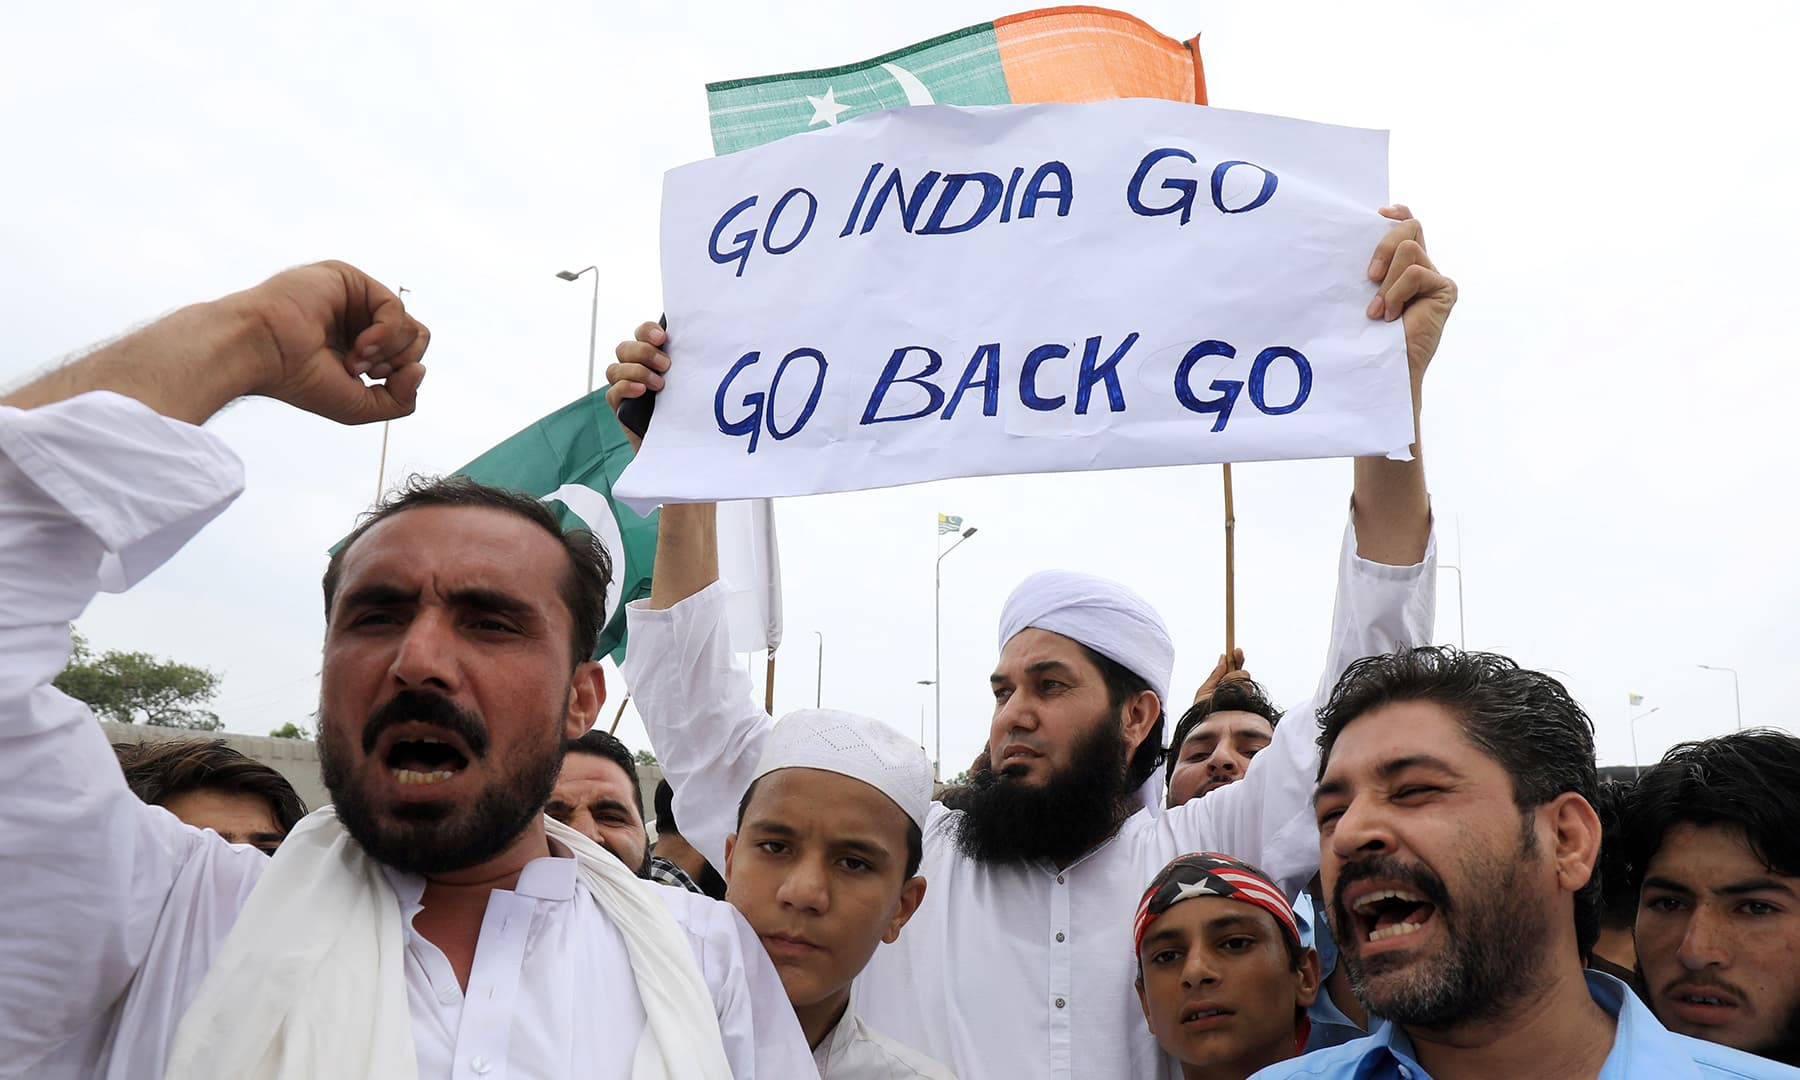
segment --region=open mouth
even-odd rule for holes
[[[427,734],[395,739],[382,761],[399,783],[406,785],[430,785],[444,782],[452,778],[468,766],[468,758],[450,742]]]
[[[1400,889],[1384,889],[1371,892],[1355,900],[1351,907],[1358,920],[1365,940],[1372,943],[1415,933],[1429,921],[1436,909],[1432,903],[1416,894]]]
[[[1195,1007],[1184,1011],[1180,1019],[1182,1024],[1190,1024],[1234,1015],[1232,1010],[1218,1007]]]

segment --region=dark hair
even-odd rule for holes
[[[266,801],[283,837],[307,812],[306,806],[289,782],[277,770],[228,746],[223,740],[172,739],[112,744],[129,788],[143,803],[162,806],[167,800],[191,791],[204,790],[252,796]]]
[[[673,808],[673,790],[666,777],[659,780],[653,796],[657,830],[659,835],[680,835],[679,829]]]
[[[588,731],[578,738],[564,740],[564,753],[585,753],[612,761],[621,768],[631,783],[635,807],[641,818],[643,803],[640,781],[634,756],[622,742],[608,732],[601,731],[596,728]]]
[[[1626,849],[1633,889],[1640,887],[1648,864],[1660,848],[1668,830],[1678,824],[1737,826],[1753,852],[1774,874],[1800,876],[1800,738],[1769,729],[1754,729],[1674,746],[1658,764],[1643,773],[1631,795],[1626,817]]]
[[[367,531],[386,519],[414,508],[444,506],[494,509],[526,519],[557,538],[568,556],[568,570],[561,587],[561,595],[572,621],[571,662],[573,667],[591,659],[603,627],[606,594],[613,577],[612,558],[591,531],[584,529],[564,530],[556,511],[548,504],[528,494],[479,483],[463,475],[434,478],[413,475],[399,488],[388,494],[375,509],[363,515],[354,530],[333,550],[322,582],[327,626],[346,554]]]
[[[1602,825],[1602,844],[1599,863],[1601,882],[1601,919],[1604,926],[1615,928],[1630,928],[1634,922],[1637,903],[1637,892],[1630,869],[1625,831],[1634,784],[1630,781],[1604,780],[1599,785],[1594,807]]]
[[[907,852],[903,881],[908,880],[917,874],[922,858],[922,832],[918,824],[907,815],[907,832],[906,836]],[[737,808],[736,825],[741,829],[743,820],[753,796],[763,777],[758,777],[746,790]]]
[[[1522,667],[1508,657],[1486,652],[1465,652],[1449,646],[1422,646],[1364,658],[1349,666],[1318,713],[1321,780],[1335,742],[1348,724],[1371,710],[1396,702],[1425,701],[1439,705],[1459,718],[1465,738],[1508,772],[1515,800],[1522,814],[1571,791],[1593,805],[1599,795],[1592,720],[1557,679]],[[1598,863],[1592,876],[1575,894],[1575,919],[1579,952],[1586,957],[1598,935],[1602,877]]]
[[[1117,712],[1131,698],[1145,691],[1157,692],[1146,680],[1117,662],[1077,642],[1085,656],[1100,669],[1107,691],[1110,708]],[[1134,751],[1127,765],[1125,780],[1128,790],[1134,790],[1150,777],[1164,758],[1163,741],[1166,713],[1158,693],[1159,712],[1154,725]]]
[[[1178,761],[1181,744],[1201,722],[1215,713],[1233,711],[1249,712],[1265,719],[1273,730],[1284,713],[1275,705],[1261,685],[1250,679],[1239,679],[1220,683],[1209,696],[1194,703],[1179,719],[1170,738],[1164,769],[1166,780],[1170,777]]]

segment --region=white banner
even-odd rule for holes
[[[614,489],[633,506],[854,490],[961,476],[1406,452],[1413,433],[1402,327],[1367,318],[1369,257],[1386,229],[1386,133],[1137,98],[1096,104],[903,108],[672,170],[665,179],[661,254],[672,371],[643,448]]]

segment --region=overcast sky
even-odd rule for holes
[[[1631,762],[1628,692],[1660,710],[1636,725],[1640,757],[1734,727],[1731,678],[1699,663],[1739,669],[1744,723],[1800,728],[1784,679],[1800,644],[1793,386],[1794,253],[1800,246],[1791,48],[1800,26],[1792,4],[1141,3],[1131,10],[1175,38],[1198,32],[1214,105],[1392,131],[1391,191],[1424,221],[1432,256],[1463,293],[1425,387],[1425,446],[1443,559],[1464,569],[1467,644],[1562,674],[1596,720],[1602,763]],[[297,262],[340,257],[399,287],[435,333],[420,411],[392,428],[388,474],[447,471],[582,392],[591,286],[557,281],[555,271],[600,264],[600,353],[660,309],[656,219],[663,171],[709,154],[704,82],[851,62],[1008,12],[979,3],[921,0],[906,5],[765,3],[278,4],[191,0],[179,5],[40,3],[11,12],[0,40],[0,114],[6,151],[0,218],[0,384],[188,302],[218,296]],[[943,735],[945,772],[959,770],[985,738],[997,615],[1006,593],[1028,571],[1063,566],[1116,576],[1158,602],[1178,645],[1175,704],[1183,705],[1222,647],[1222,519],[1216,466],[966,481],[778,503],[788,643],[778,655],[777,710],[812,704],[823,635],[823,700],[931,733],[934,514],[960,514],[981,531],[943,564]],[[101,598],[80,622],[97,647],[157,652],[225,673],[217,708],[232,729],[262,734],[316,707],[324,550],[374,497],[381,428],[345,429],[254,400],[212,422],[246,462],[250,490],[214,526],[130,596]],[[1252,671],[1287,705],[1309,693],[1322,659],[1351,466],[1341,460],[1238,467],[1238,632]],[[1456,576],[1442,574],[1437,638],[1459,641]],[[628,709],[619,734],[642,747],[642,728]]]

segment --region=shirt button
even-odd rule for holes
[[[1055,940],[1060,943],[1065,941],[1065,934],[1062,932],[1057,932],[1055,935]]]
[[[1057,884],[1062,884],[1066,881],[1064,875],[1059,874],[1056,879]]]
[[[492,1070],[492,1062],[486,1056],[476,1056],[471,1060],[470,1065],[471,1069],[478,1075],[484,1075],[488,1073]]]
[[[1399,1065],[1397,1071],[1402,1080],[1410,1080],[1412,1074],[1410,1069],[1404,1065]]]
[[[1055,1004],[1056,1008],[1061,1009],[1065,1007],[1066,1003],[1065,999],[1061,997],[1055,998]]]

